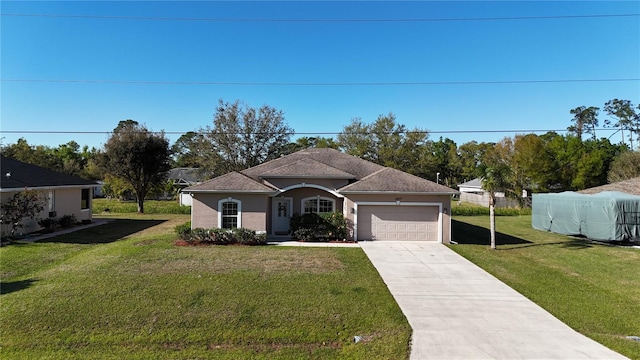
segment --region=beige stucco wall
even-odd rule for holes
[[[243,193],[231,194],[199,193],[194,193],[192,201],[191,218],[192,228],[215,228],[219,227],[218,220],[218,202],[223,199],[231,198],[241,201],[241,227],[251,229],[257,231],[267,231],[267,209],[269,202],[268,194],[241,194]]]
[[[419,202],[442,203],[443,211],[442,226],[443,244],[450,244],[451,234],[451,220],[450,213],[451,197],[448,195],[417,195],[395,194],[350,194],[345,200],[345,216],[352,227],[356,215],[351,212],[355,202],[395,202],[399,200],[401,203],[408,202]],[[351,228],[350,235],[353,239],[353,228]]]
[[[88,221],[92,220],[91,206],[92,196],[90,188],[89,201],[89,209],[81,209],[81,189],[57,189],[55,192],[55,210],[57,214],[57,219],[65,215],[74,215],[78,221],[88,220]]]
[[[226,194],[194,193],[192,209],[192,228],[218,228],[218,202],[229,197],[241,201],[242,226],[256,231],[266,231],[271,234],[271,207],[274,199],[265,194]],[[301,200],[308,197],[319,196],[335,199],[336,203],[335,211],[343,211],[350,228],[350,237],[353,238],[353,226],[355,214],[351,212],[355,202],[394,202],[398,200],[402,203],[411,202],[418,202],[441,203],[444,210],[442,217],[442,227],[443,243],[448,244],[451,238],[451,226],[450,209],[451,201],[449,195],[417,195],[395,194],[352,194],[344,198],[339,198],[323,190],[305,187],[289,190],[279,196],[292,199],[293,213],[301,213]]]
[[[74,215],[77,221],[92,221],[91,202],[88,209],[81,210],[81,188],[57,188],[49,190],[48,189],[38,190],[42,193],[45,200],[44,205],[44,209],[41,213],[37,215],[36,219],[28,219],[23,221],[23,227],[18,228],[18,233],[28,233],[40,230],[41,228],[37,223],[38,219],[48,218],[50,210],[56,212],[55,218],[58,219],[65,215]],[[1,203],[3,203],[18,192],[8,192],[0,194]],[[6,235],[11,229],[6,225],[2,225],[2,233]],[[90,189],[89,200],[92,201],[92,189]],[[53,195],[53,202],[50,201],[50,195]]]

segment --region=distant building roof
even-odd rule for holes
[[[622,181],[599,186],[578,191],[579,193],[588,194],[594,194],[599,193],[605,191],[613,191],[622,192],[627,194],[636,195],[640,196],[640,176],[635,178],[629,179]]]
[[[179,168],[174,168],[169,171],[167,175],[168,179],[172,180],[179,184],[187,185],[191,185],[207,180],[208,176],[207,172],[203,170],[198,168],[181,167]]]
[[[475,178],[475,179],[462,183],[458,185],[459,189],[461,187],[473,188],[482,189],[482,185],[481,180],[480,178]]]
[[[83,179],[79,177],[55,171],[9,158],[0,156],[0,189],[3,191],[9,191],[22,190],[26,188],[33,188],[66,187],[72,186],[76,187],[89,187],[97,185],[95,182]]]
[[[476,178],[469,181],[462,183],[457,186],[459,190],[461,193],[474,194],[480,194],[484,193],[484,191],[482,187],[482,179],[480,178]]]

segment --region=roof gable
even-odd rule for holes
[[[454,194],[458,192],[450,188],[399,170],[391,168],[384,168],[352,184],[346,186],[339,190],[340,193],[371,193],[382,192],[405,193],[423,193]]]
[[[167,175],[167,178],[178,182],[191,184],[204,181],[207,177],[207,173],[201,169],[197,168],[191,168],[183,167],[181,168],[174,168],[170,170]]]
[[[481,189],[482,187],[482,182],[480,178],[476,178],[469,181],[462,183],[458,185],[459,189],[461,187],[476,188]]]
[[[96,183],[76,176],[62,173],[6,157],[0,157],[0,166],[1,170],[0,183],[0,189],[13,189],[36,188],[71,186],[86,187],[97,185]]]
[[[237,172],[232,172],[184,189],[183,192],[189,193],[190,192],[240,192],[263,193],[270,193],[274,191],[274,189],[258,182],[247,176]]]
[[[354,175],[331,166],[312,159],[301,159],[264,172],[259,177],[266,178],[326,178],[349,179],[355,178]]]
[[[306,161],[313,160],[352,175],[356,179],[360,179],[377,171],[384,168],[384,167],[351,155],[345,154],[337,150],[329,148],[309,148],[264,163],[242,171],[242,173],[257,180],[264,174],[278,168],[301,160]]]

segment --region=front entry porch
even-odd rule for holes
[[[342,212],[343,208],[344,198],[333,190],[314,184],[298,184],[283,189],[276,195],[271,197],[271,202],[269,206],[269,222],[270,228],[267,234],[274,237],[290,237],[289,231],[291,218],[295,215],[302,215],[308,213],[327,213],[337,211]]]
[[[290,220],[293,215],[293,198],[289,197],[279,197],[277,198],[273,198],[272,203],[272,235],[277,236],[288,236],[289,230]]]

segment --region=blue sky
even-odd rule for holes
[[[10,133],[6,131],[110,132],[120,120],[133,119],[156,131],[165,130],[172,142],[182,133],[210,125],[218,99],[241,100],[254,108],[266,104],[284,111],[287,123],[299,133],[318,134],[340,132],[355,116],[372,123],[380,114],[395,113],[400,124],[432,131],[430,138],[448,137],[460,144],[470,141],[497,141],[514,133],[474,132],[502,130],[566,129],[572,118],[568,111],[580,105],[601,107],[613,97],[640,103],[640,82],[492,83],[472,84],[468,82],[505,82],[525,80],[640,79],[640,16],[536,19],[436,21],[214,21],[210,19],[452,19],[541,17],[640,13],[640,2],[519,2],[227,2],[1,2],[1,135],[4,145],[24,136],[30,143],[54,146],[73,140],[82,145],[101,147],[107,134],[54,134]],[[18,16],[28,14],[82,15],[78,17]],[[281,85],[230,85],[225,83],[276,83]],[[425,84],[365,85],[361,83],[433,83]],[[179,82],[183,84],[161,84],[157,82]],[[598,136],[609,136],[609,132],[601,131]],[[334,83],[359,84],[339,86]]]

